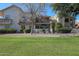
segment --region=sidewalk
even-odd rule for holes
[[[35,37],[62,37],[75,36],[79,36],[79,33],[72,33],[60,34],[56,33],[58,34],[33,34],[27,33],[29,34],[19,33],[21,34],[16,33],[18,34],[4,34],[0,35],[1,36],[22,36]]]

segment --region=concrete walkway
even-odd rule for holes
[[[0,36],[22,36],[35,37],[62,37],[75,36],[79,36],[79,33],[75,33],[63,34],[57,34],[59,33],[55,34],[30,34],[18,33],[20,34],[16,33],[18,34],[1,34]]]

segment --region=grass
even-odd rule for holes
[[[0,56],[79,56],[79,37],[34,37],[20,36],[6,36],[2,35],[1,37],[0,35]]]

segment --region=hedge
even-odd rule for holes
[[[57,31],[60,33],[70,33],[72,29],[66,28],[61,28]]]
[[[30,33],[31,31],[31,29],[26,29],[25,31],[26,33]],[[21,33],[25,32],[23,31],[25,30],[20,30]]]
[[[5,29],[0,29],[0,33],[16,33],[18,31],[16,29],[10,28],[3,28]]]

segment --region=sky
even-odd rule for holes
[[[48,11],[47,9],[47,15],[50,16],[54,16],[55,14],[50,7],[47,7]],[[7,3],[0,3],[0,9],[3,9],[13,4]],[[16,3],[16,5],[17,5],[17,4]],[[22,7],[23,7],[23,6],[22,5]]]
[[[47,15],[50,16],[55,16],[55,12],[49,7],[47,7]],[[13,4],[9,3],[0,3],[0,10],[5,8]],[[79,14],[76,18],[77,21],[79,21]],[[25,7],[21,6],[19,7],[23,8]],[[17,4],[16,4],[16,5],[20,6]]]

